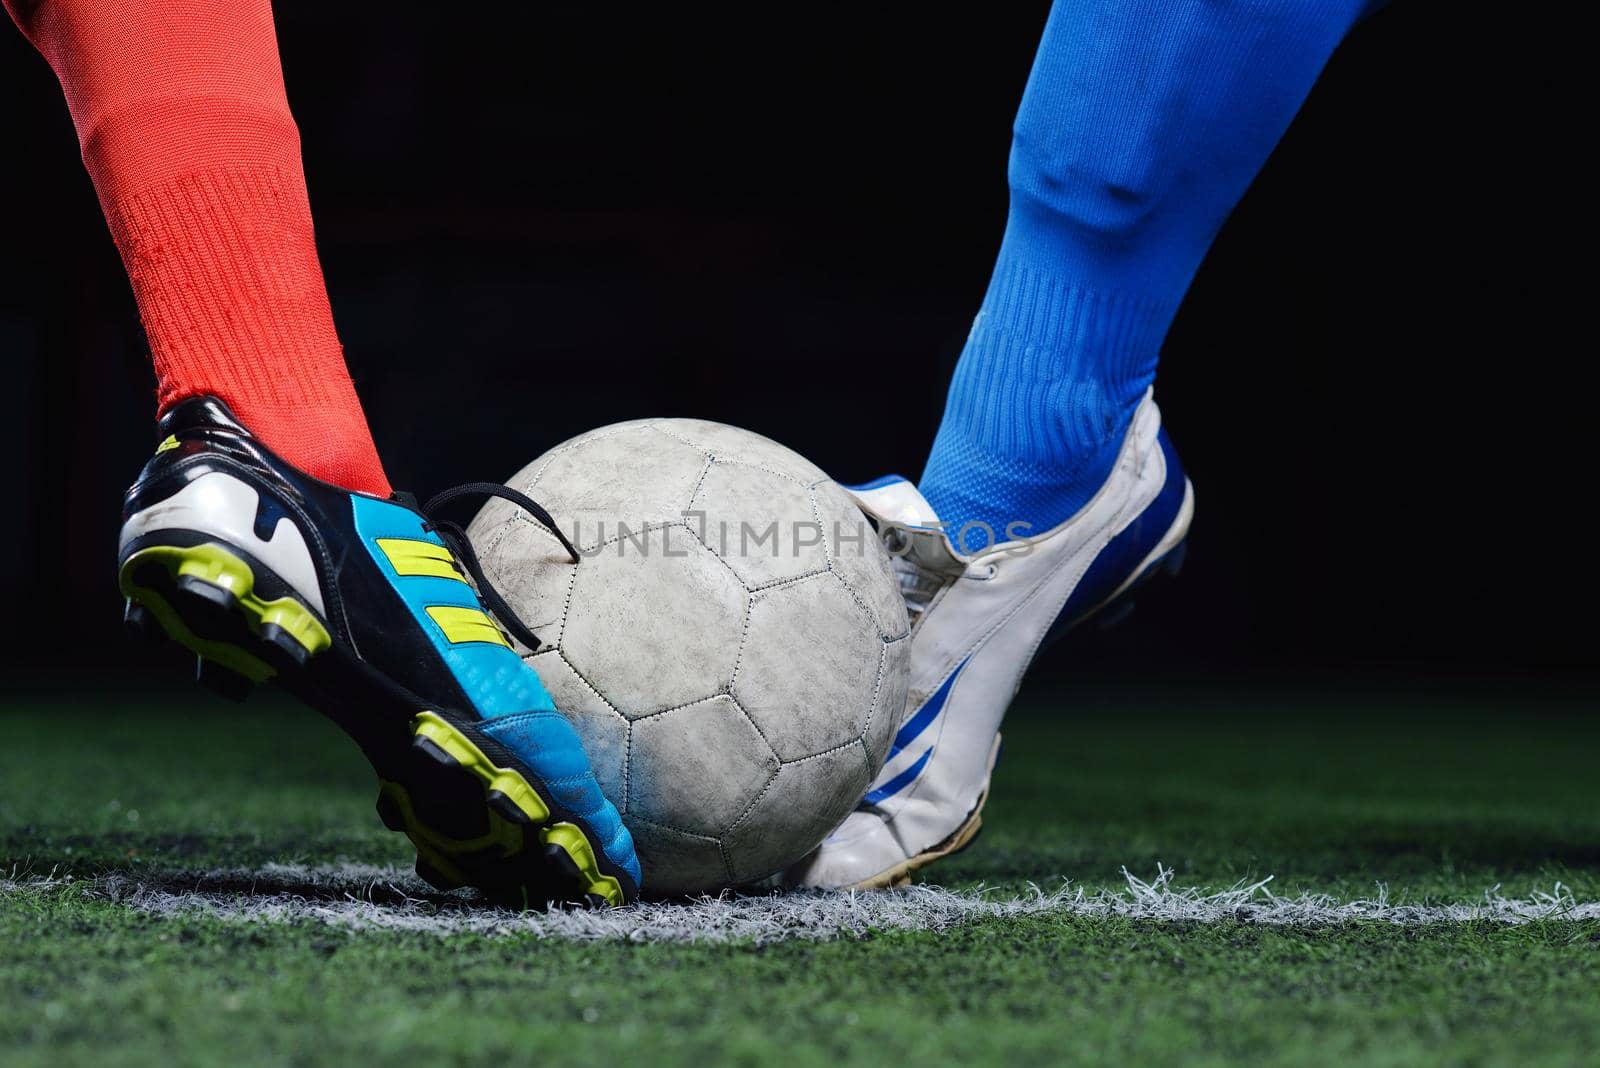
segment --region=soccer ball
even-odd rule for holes
[[[801,859],[852,810],[881,767],[902,711],[907,683],[908,617],[885,551],[848,495],[813,464],[768,438],[729,426],[684,418],[619,423],[573,438],[530,463],[506,483],[542,504],[581,553],[577,565],[547,529],[523,511],[497,499],[484,507],[467,531],[488,578],[542,641],[537,650],[518,647],[582,737],[601,786],[618,806],[639,850],[647,893],[694,893],[758,881]]]

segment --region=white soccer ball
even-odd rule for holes
[[[582,737],[601,786],[618,806],[639,848],[647,894],[688,894],[761,880],[804,857],[853,808],[880,769],[903,708],[907,683],[908,617],[885,551],[848,494],[806,459],[762,436],[726,425],[688,419],[653,419],[616,424],[573,438],[530,463],[506,483],[542,504],[583,555],[576,565],[544,526],[506,502],[492,500],[472,522],[468,533],[488,577],[542,642],[536,651],[519,648]]]

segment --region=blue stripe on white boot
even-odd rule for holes
[[[1177,565],[1191,520],[1195,494],[1161,425],[1159,409],[1148,392],[1134,416],[1109,477],[1088,503],[1066,522],[1028,539],[1000,542],[973,554],[959,554],[916,485],[895,475],[849,490],[878,528],[893,557],[912,620],[910,680],[904,717],[884,767],[859,806],[822,845],[788,874],[793,884],[835,888],[882,887],[906,882],[915,870],[966,845],[977,832],[999,743],[1000,722],[1031,661],[1044,641],[1117,603],[1143,580]]]

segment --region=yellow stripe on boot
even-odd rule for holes
[[[480,642],[494,643],[509,648],[509,643],[491,618],[484,612],[475,608],[451,606],[431,606],[426,608],[427,615],[440,627],[448,641],[453,644]]]
[[[376,538],[376,543],[398,575],[409,576],[433,577],[465,581],[447,547],[429,541],[394,538]]]

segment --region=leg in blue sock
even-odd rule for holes
[[[1154,378],[1160,345],[1195,271],[1221,225],[1284,132],[1335,47],[1368,5],[1364,0],[1055,0],[1017,118],[1009,166],[1010,213],[994,273],[952,380],[945,414],[919,487],[951,531],[979,522],[1003,539],[1009,524],[1026,522],[1038,534],[1072,517],[1105,481],[1136,406]],[[982,549],[983,529],[969,527],[967,549]]]

